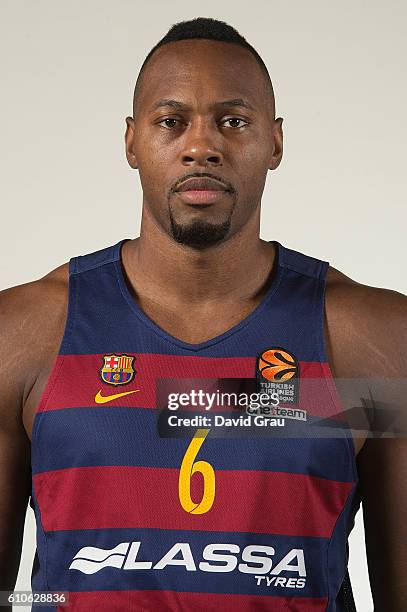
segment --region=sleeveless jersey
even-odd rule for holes
[[[342,612],[354,609],[348,573],[348,539],[360,501],[354,444],[327,360],[324,338],[324,300],[328,263],[273,242],[276,249],[275,271],[265,297],[248,316],[220,335],[195,345],[172,336],[145,314],[131,293],[121,260],[121,247],[127,238],[114,245],[70,260],[68,310],[62,343],[34,417],[32,437],[32,486],[30,504],[35,513],[37,545],[31,577],[32,591],[68,592],[68,601],[31,609],[91,612],[142,611],[179,612],[250,611]],[[257,404],[228,412],[220,401],[197,414],[181,395],[201,381],[204,389],[230,388],[254,389],[267,395],[268,415]]]

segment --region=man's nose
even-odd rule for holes
[[[216,126],[211,126],[205,121],[201,121],[189,127],[185,135],[184,147],[181,152],[181,161],[185,166],[196,165],[209,166],[207,165],[218,166],[223,164],[223,156],[218,146],[219,134],[215,133],[217,131]]]

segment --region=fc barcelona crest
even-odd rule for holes
[[[135,375],[135,371],[133,364],[135,357],[127,355],[118,355],[112,354],[103,356],[104,362],[100,371],[103,382],[113,385],[122,385],[127,384],[132,381]]]

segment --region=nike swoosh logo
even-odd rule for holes
[[[107,396],[102,396],[100,390],[95,396],[95,402],[99,404],[103,404],[125,396],[130,394],[135,393],[140,390],[135,390],[131,391],[123,392]]]

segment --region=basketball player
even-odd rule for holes
[[[37,520],[37,547],[32,576],[33,591],[67,591],[68,602],[59,601],[45,610],[203,610],[342,611],[355,609],[347,571],[348,537],[362,499],[370,579],[375,611],[400,612],[407,609],[406,540],[407,470],[405,439],[353,434],[346,426],[343,436],[280,437],[215,435],[213,427],[194,428],[188,436],[160,436],[157,424],[161,380],[173,391],[185,379],[255,379],[277,390],[283,407],[306,405],[307,420],[292,427],[307,427],[326,409],[330,418],[360,403],[360,397],[339,398],[332,379],[403,379],[407,363],[406,297],[395,291],[361,285],[324,261],[259,237],[261,200],[267,174],[279,166],[283,151],[282,118],[276,118],[272,84],[261,57],[233,27],[206,17],[175,24],[146,58],[136,84],[132,116],[126,119],[125,145],[128,164],[139,173],[144,195],[140,236],[70,260],[38,280],[1,292],[0,517],[0,589],[13,590],[19,565],[24,521],[28,500]],[[306,403],[306,382],[321,379],[321,395]],[[281,223],[282,202],[263,202]]]

